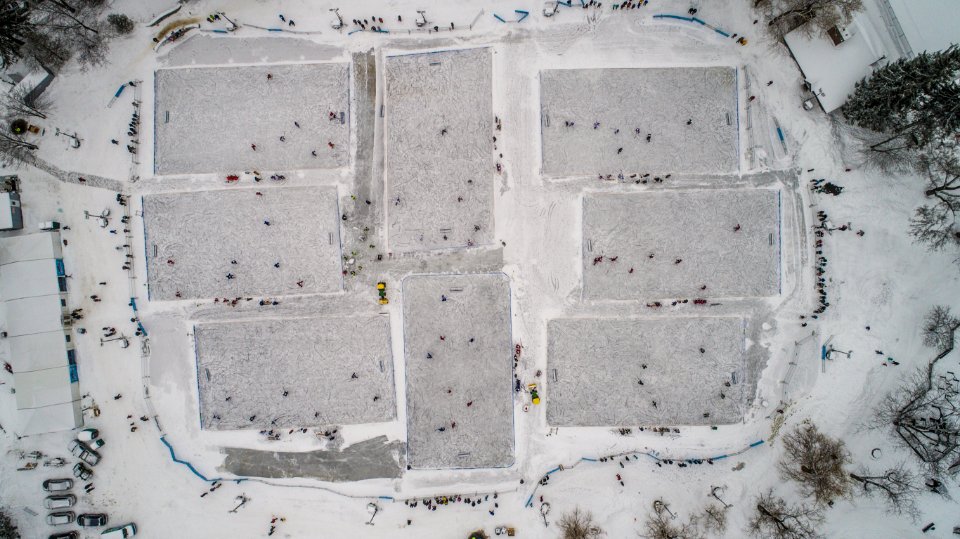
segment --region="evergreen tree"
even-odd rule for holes
[[[883,152],[899,150],[905,147],[920,147],[955,137],[960,130],[960,48],[955,45],[944,51],[931,53],[924,52],[909,60],[901,59],[878,69],[870,76],[857,83],[843,110],[846,119],[859,126],[889,135],[883,140],[871,146],[871,150]]]

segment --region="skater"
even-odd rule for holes
[[[646,142],[651,142],[652,136],[652,135],[648,133],[646,136]]]
[[[254,152],[255,150],[256,152],[257,148],[256,144],[251,144],[251,148]]]

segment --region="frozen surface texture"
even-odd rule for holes
[[[405,343],[407,401],[408,463],[415,468],[470,468],[510,466],[514,461],[514,443],[510,301],[509,279],[503,274],[481,274],[477,275],[426,275],[407,277],[403,283],[403,312]]]
[[[200,393],[201,428],[217,430],[289,428],[381,422],[396,418],[395,399],[389,321],[385,316],[373,315],[364,317],[273,319],[201,324],[195,326],[198,377]]]
[[[743,319],[733,317],[715,318],[600,319],[556,319],[548,322],[547,421],[553,426],[713,425],[739,422],[746,408],[744,353],[745,339]]]
[[[345,167],[349,161],[349,65],[345,63],[313,63],[258,66],[162,69],[156,71],[155,131],[155,173],[161,175],[188,173],[235,172],[254,169],[279,170]]]
[[[736,84],[736,69],[732,67],[705,67],[701,68],[645,68],[545,70],[541,72],[542,171],[547,177],[558,177],[626,173],[730,173],[738,171],[738,122]]]
[[[336,189],[332,188],[289,187],[285,188],[233,189],[145,195],[143,199],[149,289],[151,299],[170,300],[181,298],[203,298],[339,292],[342,286],[340,239]]]
[[[595,300],[622,300],[677,297],[686,298],[751,297],[777,295],[780,287],[780,194],[777,190],[751,189],[742,190],[667,191],[632,194],[588,194],[583,200],[583,298]]]
[[[386,99],[386,159],[389,244],[393,251],[403,252],[465,247],[492,243],[493,234],[493,137],[491,54],[488,48],[387,57],[385,63]]]

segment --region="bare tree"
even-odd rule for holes
[[[644,526],[644,534],[641,535],[647,539],[698,539],[703,536],[699,531],[695,521],[675,523],[665,511],[658,511],[654,510],[648,516]]]
[[[850,490],[849,477],[843,466],[851,462],[849,454],[841,440],[832,438],[820,432],[814,424],[808,422],[784,436],[783,441],[786,454],[778,465],[782,478],[799,482],[799,489],[805,496],[813,496],[818,504],[828,504],[836,498],[847,496]]]
[[[777,37],[781,38],[792,30],[799,28],[807,35],[812,35],[826,31],[835,26],[842,26],[849,23],[855,14],[863,9],[862,0],[782,0],[774,1],[762,0],[754,4],[757,6],[770,5],[778,14],[772,17],[769,23],[771,29]]]
[[[591,513],[576,507],[573,511],[565,514],[560,518],[559,525],[563,534],[561,539],[594,539],[602,537],[605,533],[594,521]]]
[[[727,526],[727,512],[729,507],[714,503],[710,503],[705,507],[702,515],[698,518],[698,522],[701,524],[706,532],[721,536],[725,533]]]
[[[937,372],[934,365],[952,351],[952,346],[942,351],[928,366],[919,369],[912,378],[886,396],[877,407],[873,423],[874,427],[892,427],[899,443],[911,451],[920,462],[927,467],[932,475],[939,476],[946,472],[957,471],[954,463],[960,461],[960,398],[955,380]]]
[[[865,496],[880,496],[890,512],[898,515],[905,514],[915,520],[919,514],[916,502],[916,497],[921,491],[918,485],[918,476],[901,462],[892,468],[878,474],[873,473],[865,467],[860,467],[857,472],[850,474],[859,492]]]
[[[20,539],[21,536],[16,525],[3,508],[0,508],[0,539]]]
[[[17,116],[31,116],[43,119],[46,119],[52,107],[52,102],[48,97],[43,94],[33,97],[29,96],[30,92],[24,86],[16,86],[9,91],[3,98],[3,104],[8,115]]]
[[[952,144],[946,144],[926,153],[921,158],[919,168],[927,180],[927,188],[924,193],[931,203],[918,207],[910,221],[910,232],[916,242],[926,245],[930,250],[939,251],[949,247],[960,248],[960,225],[957,220],[960,209],[960,161],[957,157],[957,146]],[[956,261],[960,264],[960,256]]]
[[[819,539],[823,537],[817,530],[824,520],[822,513],[819,509],[802,504],[795,506],[788,505],[783,499],[774,495],[772,489],[757,497],[755,503],[756,510],[748,522],[747,532],[752,536],[764,539]]]
[[[34,156],[33,152],[39,147],[20,136],[2,131],[0,131],[0,158],[16,166],[27,163],[28,164],[34,162]]]
[[[952,347],[954,343],[954,335],[957,329],[960,329],[960,319],[952,315],[949,307],[937,305],[932,308],[924,318],[922,329],[923,339],[924,345],[939,350],[943,350]]]

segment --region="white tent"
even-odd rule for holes
[[[73,429],[83,425],[77,369],[71,335],[66,309],[66,288],[59,233],[41,233],[0,239],[0,297],[5,315],[5,328],[14,375],[14,385],[20,422],[19,435],[30,435]]]

